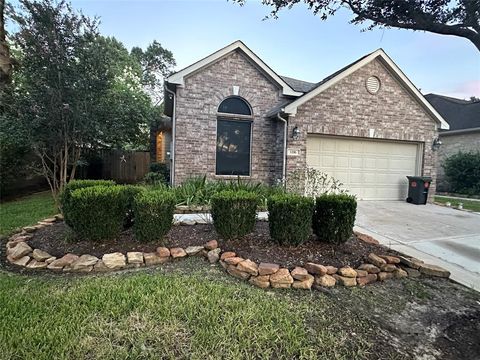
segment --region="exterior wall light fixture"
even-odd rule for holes
[[[300,137],[300,130],[296,125],[293,129],[292,136],[293,140],[298,140]]]
[[[432,145],[432,149],[435,151],[437,151],[440,147],[442,144],[442,143],[439,137],[436,137],[433,141]]]

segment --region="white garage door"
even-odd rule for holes
[[[341,181],[349,192],[356,195],[358,199],[369,200],[402,200],[406,198],[408,188],[407,175],[417,175],[419,162],[417,158],[419,145],[405,142],[394,142],[334,137],[308,136],[307,141],[307,165],[322,171]]]

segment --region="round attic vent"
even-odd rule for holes
[[[366,83],[366,87],[369,93],[374,94],[375,94],[379,91],[380,87],[380,81],[378,77],[374,76],[370,76],[367,80]]]

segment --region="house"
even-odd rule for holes
[[[425,175],[435,178],[435,156],[432,145],[438,134],[438,129],[448,129],[448,124],[381,48],[361,58],[317,83],[312,83],[278,75],[241,41],[237,41],[169,76],[165,83],[165,114],[172,118],[171,139],[171,180],[175,186],[191,176],[206,174],[209,179],[234,179],[238,177],[271,184],[277,183],[297,170],[303,171],[307,166],[317,168],[340,180],[348,190],[360,199],[379,200],[405,200],[407,188],[406,175]]]
[[[427,94],[425,97],[436,110],[450,124],[450,129],[442,131],[439,133],[442,144],[439,149],[438,153],[437,174],[437,187],[438,191],[449,191],[448,183],[445,177],[443,166],[446,158],[459,152],[480,151],[480,101],[470,101],[434,94]]]

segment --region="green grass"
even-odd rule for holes
[[[443,197],[435,196],[434,201],[438,202],[443,204],[447,202],[450,202],[452,207],[457,207],[459,203],[462,203],[464,209],[480,212],[480,201],[464,200],[454,199],[456,198]]]
[[[22,227],[34,224],[38,221],[58,213],[56,209],[50,192],[43,192],[20,198],[11,202],[0,203],[0,235],[7,235]]]
[[[230,278],[217,268],[209,268],[199,259],[190,259],[173,265],[177,270],[166,273],[155,270],[96,277],[29,277],[0,272],[0,359],[162,359],[369,359],[374,342],[366,340],[365,335],[375,335],[365,322],[347,311],[337,309],[334,302],[325,295],[317,292],[279,290],[267,292]]]

